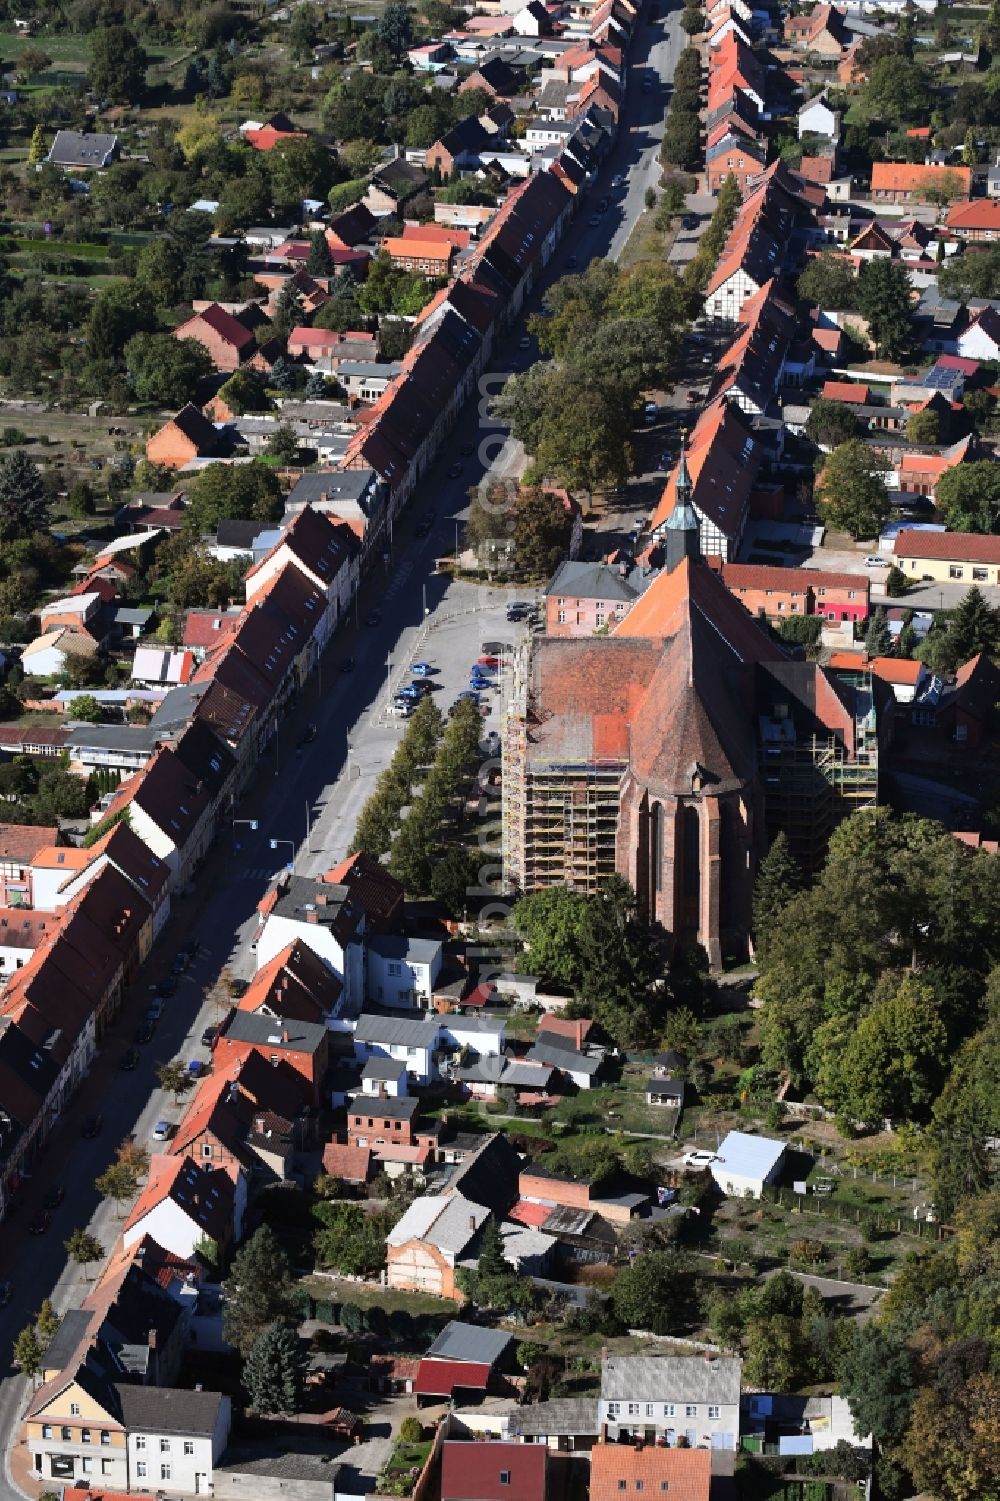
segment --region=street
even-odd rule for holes
[[[256,907],[274,873],[294,857],[295,869],[309,875],[325,870],[345,855],[359,809],[395,748],[400,732],[385,713],[388,681],[421,656],[440,668],[442,705],[468,686],[468,670],[485,639],[513,640],[518,627],[505,622],[505,590],[461,582],[434,571],[435,559],[454,552],[469,490],[489,468],[499,474],[517,474],[524,456],[470,400],[394,531],[392,560],[365,580],[352,623],[343,625],[297,702],[291,705],[249,791],[234,810],[235,823],[222,828],[191,895],[175,901],[173,916],[105,1040],[91,1073],[50,1137],[35,1178],[5,1226],[0,1249],[0,1277],[14,1280],[13,1300],[0,1311],[0,1428],[10,1445],[16,1434],[28,1384],[10,1369],[11,1344],[48,1295],[59,1313],[80,1304],[98,1271],[67,1264],[63,1242],[74,1229],[87,1226],[109,1250],[118,1229],[114,1204],[100,1201],[92,1183],[113,1158],[114,1149],[128,1134],[150,1149],[157,1119],[177,1119],[182,1109],[157,1086],[155,1067],[173,1057],[208,1060],[200,1033],[219,1016],[208,994],[224,968],[249,976]],[[581,270],[590,258],[619,254],[644,206],[645,191],[659,182],[658,154],[671,75],[683,42],[678,5],[662,20],[639,23],[634,41],[619,140],[589,194],[592,205],[607,195],[610,207],[594,228],[587,227],[588,204],[524,307],[524,317],[538,309],[546,283],[565,273],[571,255]],[[178,945],[192,942],[197,950],[135,1072],[118,1072],[118,1060],[131,1043],[157,978],[167,973]],[[524,320],[494,349],[494,395],[508,374],[524,367],[534,356],[519,349]],[[25,1230],[47,1188],[60,1181],[67,1193],[46,1234],[30,1238]],[[80,1139],[81,1120],[101,1111],[104,1127],[94,1140]],[[0,1501],[15,1501],[20,1494],[10,1483],[9,1450],[0,1484]],[[413,535],[418,518],[433,511],[436,521],[425,539]],[[610,185],[615,174],[628,174],[617,197]],[[497,706],[492,702],[486,729],[498,729]],[[299,744],[310,723],[319,731],[311,743]],[[656,76],[654,87],[642,93],[641,77]],[[461,475],[448,476],[465,450]],[[381,615],[377,625],[363,623],[376,611]],[[349,656],[354,670],[340,671]]]

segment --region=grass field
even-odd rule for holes
[[[301,1286],[317,1301],[330,1301],[341,1304],[350,1302],[361,1308],[380,1306],[387,1314],[397,1311],[405,1311],[416,1317],[454,1315],[456,1306],[452,1301],[439,1299],[431,1295],[401,1291],[379,1285],[358,1283],[334,1277],[309,1276],[302,1280]]]

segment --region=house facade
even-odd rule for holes
[[[735,1357],[611,1356],[603,1363],[598,1412],[598,1430],[607,1425],[608,1439],[644,1439],[647,1443],[674,1446],[683,1438],[686,1447],[737,1450],[739,1441],[741,1361]]]

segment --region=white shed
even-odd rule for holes
[[[784,1160],[785,1146],[781,1141],[731,1130],[721,1143],[717,1156],[710,1165],[712,1176],[722,1192],[729,1196],[760,1198],[765,1184],[772,1183],[779,1174]]]

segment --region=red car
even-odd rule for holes
[[[499,666],[499,658],[491,655],[482,655],[477,661],[477,665],[487,667],[495,668]]]

